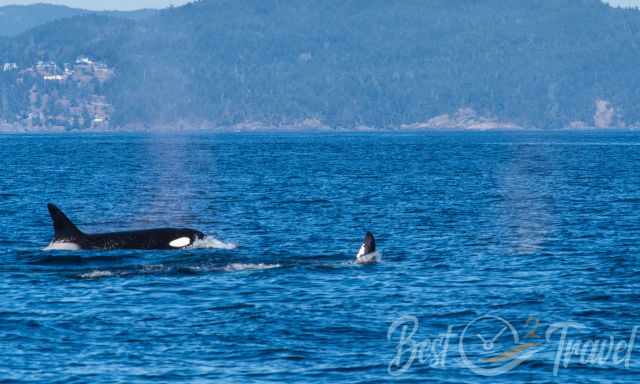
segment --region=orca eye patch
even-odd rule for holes
[[[191,241],[189,237],[181,237],[170,242],[169,245],[170,246],[174,248],[181,248],[190,245]]]

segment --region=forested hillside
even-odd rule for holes
[[[151,10],[144,10],[128,12],[109,11],[103,12],[97,12],[57,5],[45,4],[36,4],[32,5],[20,5],[0,6],[0,36],[16,36],[32,28],[57,20],[76,16],[96,13],[110,16],[136,19],[140,19],[154,14],[157,11]]]
[[[26,120],[35,87],[19,81],[21,71],[40,61],[56,63],[60,68],[84,56],[109,67],[116,74],[107,81],[96,83],[87,91],[104,98],[113,112],[106,118],[112,128],[136,124],[167,126],[177,122],[203,122],[214,126],[256,122],[271,125],[294,124],[311,121],[331,127],[419,128],[512,126],[546,128],[598,126],[605,127],[640,125],[640,11],[610,8],[597,0],[539,0],[517,1],[489,0],[296,0],[205,0],[185,6],[169,9],[139,20],[90,15],[55,21],[8,40],[1,40],[0,62],[16,63],[17,69],[0,74],[0,86],[6,102],[0,103],[2,119],[14,123]],[[48,104],[65,97],[69,85],[34,80],[40,95],[46,91]]]

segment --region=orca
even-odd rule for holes
[[[166,228],[118,232],[99,234],[86,234],[79,230],[71,221],[56,205],[49,203],[48,209],[53,222],[54,232],[54,237],[47,249],[52,250],[107,250],[120,249],[143,250],[169,250],[180,249],[190,246],[197,240],[204,239],[205,235],[200,231],[184,228]]]
[[[356,256],[356,264],[372,264],[376,263],[380,261],[380,253],[376,251],[376,244],[374,236],[371,232],[367,232],[364,238],[363,243],[360,248]]]

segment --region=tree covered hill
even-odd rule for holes
[[[128,12],[111,11],[101,12],[90,11],[82,9],[78,9],[65,6],[48,4],[36,4],[32,5],[20,5],[0,6],[0,36],[16,36],[30,29],[53,21],[83,15],[97,13],[117,17],[140,19],[156,13],[154,10],[144,10]]]
[[[42,59],[62,64],[84,55],[106,63],[116,71],[113,79],[96,89],[112,105],[111,126],[135,124],[166,125],[181,121],[228,125],[252,121],[273,125],[297,123],[310,119],[334,127],[369,126],[383,128],[469,125],[480,121],[525,127],[556,128],[571,126],[640,126],[640,10],[614,9],[596,0],[538,0],[518,1],[486,0],[204,0],[181,7],[168,9],[146,18],[135,20],[98,15],[88,15],[55,21],[0,43],[0,62],[16,62],[22,69]],[[10,75],[0,76],[0,86],[16,100],[28,99]],[[20,102],[6,103],[0,117],[12,122],[20,112]]]

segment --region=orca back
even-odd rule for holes
[[[206,238],[203,233],[195,230],[184,228],[165,228],[145,230],[116,232],[99,234],[86,234],[80,231],[71,221],[56,205],[49,203],[48,208],[53,222],[54,232],[54,238],[50,245],[49,249],[66,250],[85,249],[89,250],[96,249],[108,250],[115,249],[155,249],[160,250],[179,249],[191,246],[194,242]]]

